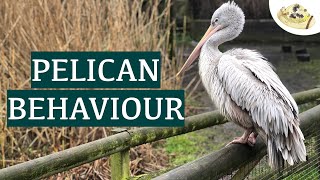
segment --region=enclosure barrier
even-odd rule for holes
[[[225,123],[227,120],[216,111],[214,111],[185,118],[185,126],[177,128],[141,128],[133,130],[121,132],[111,136],[52,154],[12,166],[6,168],[0,169],[0,179],[38,179],[59,173],[103,157],[111,155],[111,177],[114,179],[126,179],[129,175],[128,160],[130,147],[134,147],[143,144],[198,130],[208,127]],[[239,167],[239,163],[243,163],[244,157],[255,159],[255,158],[249,156],[259,157],[264,155],[264,146],[261,141],[257,141],[257,144],[253,150],[255,152],[249,151],[248,147],[232,145],[219,151],[216,153],[208,155],[218,162],[223,163],[223,167],[219,165],[221,174],[228,168]],[[314,101],[320,97],[320,88],[314,89],[294,94],[293,96],[298,104],[302,104],[307,102]],[[320,113],[319,106],[302,113],[300,116],[303,121],[301,127],[303,130],[314,121]],[[203,169],[213,169],[201,166],[193,166]],[[189,172],[198,172],[190,167]],[[209,163],[210,158],[208,159],[204,156],[203,160],[207,160],[206,162]],[[239,153],[243,154],[240,158],[236,157]],[[202,176],[197,175],[198,178]],[[233,159],[233,161],[228,160]]]
[[[155,180],[174,179],[178,180],[179,179],[183,180],[190,179],[208,179],[208,177],[214,177],[214,179],[218,179],[231,171],[235,171],[244,166],[244,164],[249,163],[255,160],[259,162],[261,158],[265,156],[267,152],[265,143],[259,137],[254,147],[245,146],[237,144],[232,144],[228,146],[223,148],[217,152],[214,152],[203,157],[174,169],[155,178]],[[308,136],[311,132],[309,127],[313,127],[317,125],[320,121],[320,105],[319,105],[304,112],[299,115],[301,122],[300,127],[305,136]],[[247,172],[240,171],[234,175],[234,179],[242,179],[245,177],[240,177],[240,175],[247,175]],[[250,173],[250,168],[248,168],[248,169]]]

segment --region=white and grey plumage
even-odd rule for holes
[[[208,93],[223,115],[246,130],[242,137],[234,139],[231,143],[237,143],[253,145],[258,134],[264,139],[268,147],[269,163],[272,167],[277,169],[283,166],[284,160],[291,165],[298,162],[306,160],[306,151],[304,143],[304,137],[299,127],[298,108],[293,98],[277,76],[272,67],[261,54],[255,51],[246,49],[233,49],[223,53],[219,51],[218,46],[237,37],[242,31],[245,21],[243,11],[233,2],[229,2],[224,4],[213,13],[211,24],[206,33],[192,53],[178,74],[186,70],[199,55],[199,72],[203,83]]]

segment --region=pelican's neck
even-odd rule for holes
[[[213,47],[210,43],[206,42],[203,46],[200,53],[199,64],[199,74],[203,83],[204,86],[207,91],[207,92],[211,92],[211,83],[213,79],[213,78],[217,77],[214,74],[217,66],[222,55],[222,51],[221,53],[217,45],[213,45]]]
[[[208,40],[203,46],[201,50],[201,53],[202,55],[210,57],[211,61],[217,61],[222,54],[222,52],[218,49],[219,45],[210,43]],[[200,58],[201,61],[204,58]]]

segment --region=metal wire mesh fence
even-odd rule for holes
[[[320,126],[316,127],[309,127],[311,134],[306,137],[305,143],[307,150],[307,161],[302,163],[297,164],[293,166],[286,165],[282,170],[278,171],[273,171],[268,165],[268,159],[267,155],[261,159],[259,163],[255,167],[245,179],[266,179],[264,180],[273,179],[277,179],[275,180],[282,179],[302,179],[307,180],[320,179]],[[255,162],[250,162],[253,163]]]
[[[319,157],[320,157],[319,150],[320,144],[319,146],[320,131],[318,127],[309,127],[312,131],[312,133],[307,137],[305,142],[307,150],[308,157],[306,162],[298,164],[294,166],[287,166],[282,170],[278,172],[271,171],[262,176],[261,176],[257,179],[320,179],[320,170]]]
[[[279,170],[272,170],[268,164],[268,155],[262,156],[257,158],[250,163],[244,162],[240,169],[235,171],[231,171],[220,179],[221,180],[237,179],[258,180],[270,180],[268,179],[278,180],[282,179],[289,180],[301,180],[299,179],[308,180],[316,180],[320,179],[320,123],[315,126],[311,126],[304,130],[304,132],[309,132],[305,136],[305,144],[307,151],[307,161],[291,166],[285,164],[283,169]],[[300,108],[305,109],[310,108],[310,103],[304,107],[300,106]]]

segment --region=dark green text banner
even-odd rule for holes
[[[184,90],[7,90],[7,123],[8,127],[39,127],[48,126],[52,127],[71,126],[81,127],[88,126],[99,126],[103,127],[110,126],[156,126],[169,127],[184,126]]]

